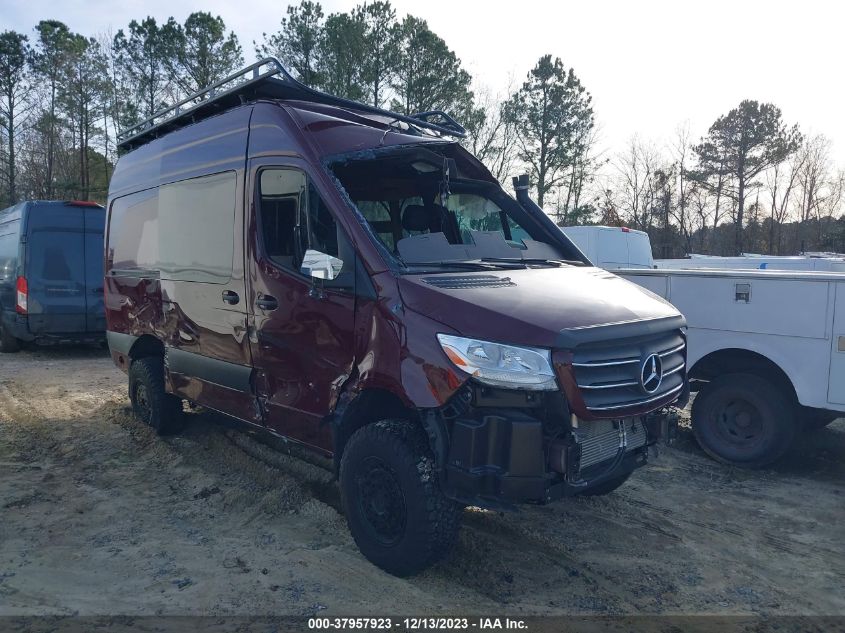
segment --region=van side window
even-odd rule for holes
[[[230,280],[233,268],[234,231],[237,185],[236,174],[232,171],[175,182],[118,198],[112,204],[109,216],[109,233],[108,256],[112,269],[144,275],[157,272],[162,279],[224,284]]]
[[[213,283],[227,283],[231,277],[233,267],[234,235],[237,184],[235,172],[224,173],[185,180],[160,187],[158,204],[159,266],[162,278],[184,281],[195,281]]]
[[[308,194],[308,223],[310,235],[308,247],[336,257],[339,255],[339,230],[334,218],[321,197],[313,185],[309,183]]]
[[[343,237],[333,216],[317,190],[302,171],[291,168],[273,168],[261,170],[259,180],[259,213],[264,250],[267,256],[275,263],[297,272],[305,250],[314,249],[333,256],[339,256]]]
[[[298,261],[304,252],[296,243],[296,228],[299,224],[300,207],[304,201],[306,186],[306,179],[303,173],[294,169],[266,169],[260,172],[259,192],[260,198],[259,204],[260,222],[265,253],[274,263],[291,270],[295,270]]]
[[[0,280],[11,279],[15,276],[15,269],[17,260],[19,245],[19,238],[18,229],[20,225],[20,220],[0,224]]]

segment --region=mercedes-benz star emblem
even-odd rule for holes
[[[642,388],[646,393],[651,394],[656,392],[661,385],[663,373],[662,366],[662,362],[658,354],[650,354],[643,362],[640,369],[640,384]]]

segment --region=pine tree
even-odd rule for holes
[[[507,115],[516,128],[520,158],[529,166],[532,181],[536,183],[537,203],[542,207],[549,192],[565,183],[568,170],[586,150],[589,135],[594,125],[591,99],[572,69],[566,70],[559,58],[552,60],[551,55],[544,55],[528,74],[527,79],[517,93],[512,96],[506,108]]]

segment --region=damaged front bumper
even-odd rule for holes
[[[609,480],[616,479],[647,463],[649,447],[661,442],[670,443],[676,434],[678,415],[670,406],[642,416],[613,420],[584,421],[569,413],[561,397],[531,394],[506,396],[499,399],[512,407],[477,406],[482,391],[475,389],[473,395],[464,395],[464,406],[447,410],[442,423],[447,429],[448,445],[442,445],[441,477],[445,493],[464,504],[507,510],[517,503],[546,503],[565,497],[581,494]]]

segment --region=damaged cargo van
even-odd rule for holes
[[[17,352],[23,343],[53,344],[58,343],[102,343],[105,338],[105,319],[103,307],[103,246],[105,211],[101,205],[88,201],[36,201],[23,201],[0,211],[0,352]]]
[[[308,447],[334,460],[349,529],[366,558],[398,576],[418,572],[450,551],[464,505],[500,508],[610,492],[647,460],[648,447],[667,434],[675,420],[667,407],[686,399],[684,319],[670,304],[633,284],[595,267],[527,196],[527,178],[517,181],[517,200],[506,194],[487,169],[455,140],[464,130],[442,111],[406,116],[319,93],[296,82],[275,59],[261,61],[124,133],[121,156],[110,184],[106,253],[106,304],[109,346],[115,363],[127,373],[134,412],[163,434],[178,429],[185,399]]]

